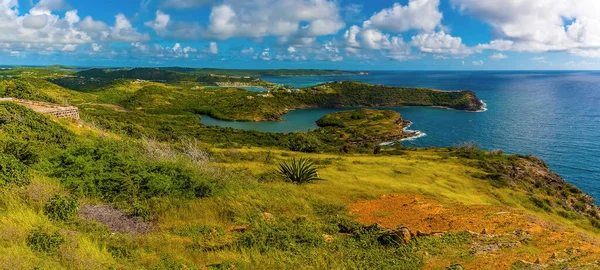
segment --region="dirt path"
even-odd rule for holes
[[[471,248],[472,257],[459,259],[455,258],[448,258],[443,255],[425,256],[428,270],[443,267],[458,261],[467,269],[508,269],[514,263],[520,260],[531,262],[539,261],[539,266],[557,265],[566,261],[577,268],[587,265],[592,269],[600,269],[598,262],[600,258],[600,240],[576,231],[563,225],[546,221],[513,208],[484,205],[443,204],[433,199],[418,195],[400,194],[402,195],[386,195],[376,200],[361,201],[350,204],[349,208],[359,222],[366,224],[377,223],[383,227],[392,228],[399,226],[407,226],[413,232],[420,231],[424,233],[472,231],[474,236]]]

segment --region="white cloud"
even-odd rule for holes
[[[149,34],[142,34],[138,32],[132,25],[130,21],[122,14],[117,14],[115,17],[115,25],[111,29],[110,33],[110,37],[113,41],[124,42],[132,42],[143,41],[145,42],[150,40]]]
[[[234,37],[259,38],[268,36],[287,37],[297,35],[304,37],[314,37],[335,34],[346,25],[341,18],[337,2],[329,0],[270,0],[256,1],[234,0],[226,0],[221,4],[213,7],[209,19],[209,23],[206,29],[205,36],[221,39],[226,39]]]
[[[509,50],[531,52],[565,51],[575,54],[587,56],[595,56],[587,52],[600,48],[600,18],[597,12],[600,8],[600,1],[594,0],[509,0],[505,1],[489,0],[450,0],[462,12],[471,14],[492,26],[501,39],[513,42]]]
[[[92,45],[91,43],[91,48],[93,52],[98,52],[102,50],[102,45],[96,44],[98,43],[93,43]]]
[[[501,53],[495,53],[490,56],[491,61],[492,60],[498,60],[507,59],[508,57],[508,56]]]
[[[424,33],[413,36],[411,41],[411,45],[415,46],[422,52],[428,53],[443,54],[450,54],[456,56],[466,56],[470,54],[474,53],[474,50],[468,47],[462,43],[462,39],[459,37],[454,37],[448,34],[443,31],[432,33]]]
[[[155,20],[146,22],[145,21],[144,25],[153,29],[158,35],[163,36],[166,34],[167,28],[170,22],[170,15],[166,14],[159,10],[157,12],[156,10],[156,15]]]
[[[249,47],[251,48],[243,49],[242,48],[241,53],[244,54],[254,54],[255,51],[253,47]]]
[[[398,33],[407,31],[412,29],[416,30],[431,31],[435,29],[440,23],[443,16],[438,7],[440,2],[439,0],[409,0],[409,2],[406,6],[396,3],[390,8],[381,10],[381,11],[373,15],[366,23],[371,25],[377,28]]]
[[[212,54],[218,54],[219,52],[218,46],[216,42],[210,42],[207,51]]]
[[[482,60],[478,60],[480,61],[473,61],[472,64],[474,66],[482,66],[484,65],[484,61]]]
[[[293,53],[296,52],[296,48],[292,46],[289,46],[287,49],[287,50],[289,53]]]
[[[270,49],[271,48],[265,48],[262,52],[259,57],[260,59],[268,61],[271,60]]]

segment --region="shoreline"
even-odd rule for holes
[[[418,130],[409,130],[410,126],[414,123],[411,121],[407,120],[405,120],[409,123],[404,127],[402,129],[403,134],[411,135],[413,135],[408,137],[393,141],[384,142],[379,144],[379,145],[384,146],[391,146],[396,143],[398,142],[407,141],[412,141],[417,139],[423,137],[427,136],[427,134]]]

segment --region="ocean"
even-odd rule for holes
[[[354,76],[265,77],[268,81],[299,87],[304,87],[331,81],[352,80],[375,84],[434,88],[446,90],[473,90],[487,105],[487,112],[466,112],[455,110],[419,107],[405,107],[389,108],[401,113],[404,119],[412,121],[411,130],[418,130],[427,135],[403,142],[404,145],[423,147],[440,147],[455,146],[465,142],[471,142],[487,150],[500,149],[508,153],[532,154],[541,158],[566,180],[596,198],[600,198],[600,72],[588,71],[478,71],[474,72],[458,71],[416,71],[412,72],[398,71],[372,71],[370,75]],[[263,122],[257,123],[220,121],[206,117],[202,118],[202,123],[271,132],[290,132],[317,128],[315,121],[326,114],[341,109],[308,109],[293,111],[284,116],[285,122]]]

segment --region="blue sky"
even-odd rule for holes
[[[170,66],[244,68],[317,68],[375,70],[409,70],[596,69],[600,69],[600,17],[596,12],[600,7],[599,0],[376,0],[111,0],[0,0],[0,65],[40,65],[59,64],[85,66]]]

